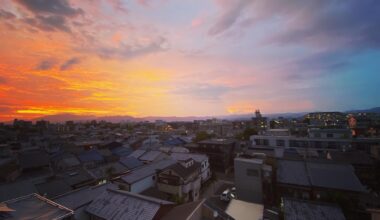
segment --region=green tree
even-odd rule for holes
[[[197,143],[198,142],[209,139],[215,137],[215,135],[213,134],[208,134],[208,133],[204,131],[201,131],[197,133],[195,138],[194,138],[193,142]]]
[[[255,130],[257,129],[251,128],[246,128],[243,132],[237,135],[236,136],[237,139],[241,140],[245,140],[245,141],[249,140],[250,136],[252,135],[256,135],[259,133]]]

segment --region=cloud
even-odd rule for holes
[[[7,20],[8,19],[13,19],[17,17],[12,13],[7,11],[6,11],[2,9],[0,9],[0,18],[3,19]]]
[[[77,57],[72,57],[74,58],[69,59],[63,63],[60,67],[60,70],[67,70],[71,68],[73,66],[80,63],[81,61],[81,59]]]
[[[66,16],[73,16],[84,13],[82,9],[77,9],[72,7],[67,0],[17,0],[17,2],[26,8],[30,11],[36,14],[44,13],[57,15]]]
[[[129,59],[140,56],[157,52],[166,50],[168,46],[168,43],[166,39],[162,37],[158,37],[158,38],[147,43],[143,44],[137,43],[127,44],[121,43],[116,47],[105,46],[93,48],[95,49],[89,49],[92,50],[102,58],[114,58]]]
[[[208,33],[211,35],[216,35],[221,33],[225,31],[235,24],[237,20],[242,14],[244,10],[248,5],[252,3],[252,1],[250,0],[239,0],[235,1],[225,2],[221,1],[223,8],[223,10],[217,19],[214,25],[210,28]]]
[[[178,88],[173,90],[172,94],[183,95],[188,96],[203,100],[209,100],[213,101],[220,100],[221,96],[228,92],[230,88],[220,85],[203,84],[199,83],[199,84],[188,85],[188,86]]]
[[[41,61],[35,68],[35,70],[48,70],[52,68],[53,68],[56,63],[56,60],[52,59],[48,59]]]
[[[281,16],[287,17],[289,21],[285,31],[280,32],[272,38],[273,42],[281,43],[285,44],[290,43],[299,43],[301,42],[313,45],[329,44],[333,47],[341,47],[359,49],[364,49],[373,47],[380,48],[380,34],[378,30],[380,29],[380,6],[377,1],[369,0],[358,1],[352,0],[348,0],[343,2],[337,1],[322,1],[318,4],[305,4],[301,12],[297,13],[297,7],[291,7],[287,13]],[[285,1],[283,6],[287,7]]]
[[[47,16],[42,16],[38,15],[34,18],[25,18],[23,19],[24,23],[28,24],[39,29],[43,31],[62,31],[70,33],[71,31],[67,24],[65,17],[57,15]]]
[[[300,59],[297,59],[286,64],[288,74],[285,74],[285,79],[290,80],[297,80],[315,78],[327,76],[331,76],[333,74],[338,74],[342,72],[346,68],[351,64],[347,59],[345,54],[337,52],[325,51],[326,52],[321,52],[310,55]]]

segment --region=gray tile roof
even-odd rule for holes
[[[96,197],[100,195],[108,189],[117,189],[117,186],[111,183],[106,183],[108,184],[103,184],[98,186],[81,188],[77,190],[69,192],[60,196],[55,198],[54,201],[67,207],[73,210],[75,210],[79,208],[92,202]]]
[[[138,159],[140,157],[147,151],[145,150],[136,150],[134,151],[128,156],[133,157],[134,157]]]
[[[55,180],[35,185],[40,195],[41,195],[45,196],[49,198],[53,198],[57,196],[61,195],[68,192],[72,190],[72,188],[66,183],[61,179],[57,179]]]
[[[129,157],[124,157],[120,158],[120,163],[121,163],[125,166],[130,170],[132,170],[139,167],[144,165],[144,163],[134,157],[127,156]]]
[[[277,169],[277,181],[281,183],[290,184],[301,185],[306,186],[310,186],[310,182],[309,181],[308,176],[304,162],[300,161],[284,160],[278,160]]]
[[[153,219],[159,210],[162,205],[168,205],[173,203],[166,201],[152,198],[136,194],[118,190],[107,190],[94,200],[86,209],[87,212],[91,214],[99,217],[104,219],[121,220],[146,220]]]
[[[147,151],[146,153],[139,157],[139,160],[146,161],[153,161],[160,157],[161,156],[166,155],[166,154],[160,151]]]
[[[33,182],[29,180],[25,180],[23,181],[19,181],[6,184],[0,185],[0,202],[11,199],[30,194],[35,193],[37,193],[37,190]]]
[[[192,174],[196,172],[199,173],[200,169],[200,163],[194,162],[193,166],[185,167],[179,163],[174,164],[170,166],[163,170],[171,169],[169,170],[172,170],[182,178],[185,180],[187,180]]]
[[[19,158],[20,166],[23,169],[39,168],[37,167],[49,166],[49,157],[45,152],[38,150],[36,151],[25,152],[21,154],[20,154],[18,160]]]
[[[155,174],[157,170],[161,170],[166,168],[171,165],[176,163],[176,161],[174,160],[164,159],[166,160],[162,160],[148,164],[137,169],[136,169],[129,173],[123,176],[121,176],[121,178],[124,182],[129,183],[131,184],[151,175]]]
[[[360,182],[358,178],[355,174],[354,169],[351,165],[319,162],[303,161],[279,160],[277,168],[277,181],[280,183],[297,185],[306,186],[311,186],[325,188],[360,192],[364,192],[365,190],[364,186]]]
[[[0,219],[5,219],[9,220],[16,219],[61,219],[65,217],[71,216],[73,215],[73,211],[61,205],[55,203],[43,197],[36,194],[32,194],[25,196],[3,202],[7,205],[6,206],[16,211],[0,214]]]
[[[188,153],[171,153],[170,156],[172,158],[179,161],[183,161],[189,159],[193,159],[195,161],[200,163],[208,159],[207,155],[202,154]]]
[[[299,200],[284,198],[284,219],[287,220],[341,220],[345,220],[345,217],[339,207],[333,204],[320,203],[316,203],[308,201]]]

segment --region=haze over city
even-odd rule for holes
[[[43,1],[16,0],[0,2],[0,121],[10,121],[15,118],[28,119],[57,114],[105,115],[158,116],[201,116],[251,113],[255,109],[260,109],[265,113],[298,112],[364,109],[378,106],[380,98],[379,86],[380,5],[373,1],[293,1],[244,1],[238,0],[190,1],[155,0]]]

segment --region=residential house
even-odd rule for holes
[[[120,186],[121,189],[125,190],[130,192],[139,193],[147,189],[156,185],[157,175],[159,171],[164,169],[171,165],[177,162],[174,160],[164,159],[166,160],[162,160],[148,164],[133,170],[130,172],[114,180],[114,183]]]
[[[185,160],[192,159],[201,164],[201,173],[202,183],[204,183],[212,177],[210,167],[208,156],[204,154],[186,153],[171,153],[170,156],[171,158],[180,162],[187,161]]]
[[[160,191],[167,193],[180,200],[185,201],[193,201],[199,199],[199,193],[201,186],[200,168],[200,164],[192,159],[188,159],[174,164],[162,170],[158,175],[157,186]]]
[[[318,199],[327,197],[330,193],[339,191],[348,197],[360,194],[366,191],[356,175],[352,166],[347,164],[338,164],[326,162],[308,161],[278,160],[277,165],[277,172],[276,176],[277,182],[277,191],[278,197],[283,196],[306,199]]]

